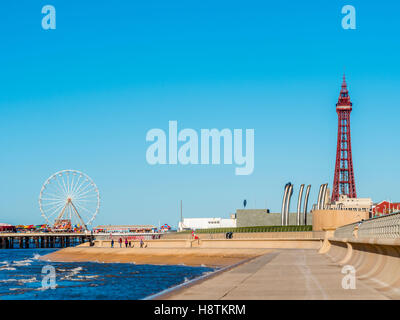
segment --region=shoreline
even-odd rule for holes
[[[141,300],[165,300],[177,294],[178,294],[186,289],[203,282],[211,279],[223,273],[240,266],[240,265],[245,264],[259,257],[260,256],[256,256],[243,260],[233,265],[229,265],[219,269],[216,269],[213,271],[203,275],[195,278],[187,282],[181,283],[172,287],[166,289],[158,293],[146,297]],[[263,255],[269,254],[268,252]]]
[[[142,264],[165,265],[182,265],[198,267],[225,268],[271,252],[271,249],[249,249],[239,248],[233,249],[211,248],[175,248],[171,247],[167,248],[115,248],[93,247],[71,247],[61,249],[40,257],[41,260],[45,260],[57,262],[88,262],[111,263],[129,263]]]

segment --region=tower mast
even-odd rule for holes
[[[332,194],[332,202],[338,200],[340,195],[346,195],[350,198],[357,198],[356,192],[353,167],[351,143],[350,118],[350,114],[352,110],[352,103],[349,96],[345,75],[343,75],[343,80],[339,97],[338,102],[336,105],[336,111],[338,115],[338,130],[337,145],[336,160],[334,176],[334,180]]]

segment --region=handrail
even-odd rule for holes
[[[387,239],[400,238],[400,211],[398,211],[393,213],[381,216],[379,216],[340,227],[335,230],[334,237],[339,238],[374,238]],[[358,229],[356,233],[356,228]]]

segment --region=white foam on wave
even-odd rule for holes
[[[26,279],[22,279],[18,280],[18,282],[23,283],[29,283],[36,282],[37,280],[37,278],[35,277],[31,277],[33,278]]]
[[[78,278],[89,279],[97,278],[100,276],[98,275],[79,275],[77,276]]]
[[[3,279],[5,280],[0,280],[0,282],[6,282],[4,283],[11,282],[16,282],[19,280],[15,279]]]
[[[49,289],[51,290],[53,288],[42,287],[44,286],[34,289],[36,291],[45,291]],[[54,289],[58,287],[58,286],[56,283]]]
[[[7,270],[12,271],[17,269],[13,267],[4,266],[6,267],[0,267],[0,270]]]
[[[71,272],[78,272],[84,269],[81,267],[77,267],[73,269],[70,269]]]
[[[83,268],[81,267],[75,267],[77,268],[69,269],[56,269],[59,271],[64,272],[68,272],[61,280],[81,281],[83,281],[80,279],[73,279],[73,277],[77,275],[79,272],[83,270]]]
[[[16,266],[27,266],[31,265],[31,264],[33,261],[29,259],[24,259],[26,260],[21,260],[13,261],[13,264],[11,265]]]
[[[34,260],[38,260],[41,256],[40,254],[34,254],[33,257]]]

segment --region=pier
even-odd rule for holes
[[[93,243],[93,236],[89,234],[81,233],[0,233],[0,249],[18,249],[41,248],[62,248],[74,246],[88,242]]]

